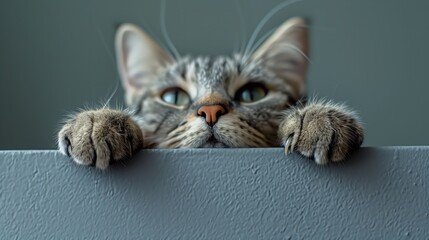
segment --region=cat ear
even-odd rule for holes
[[[309,34],[307,29],[305,20],[301,18],[295,17],[283,23],[252,55],[250,59],[262,65],[274,73],[278,77],[284,80],[292,86],[294,90],[294,96],[297,100],[303,96],[305,89],[305,79],[309,61],[308,57],[309,51]]]
[[[123,24],[117,29],[115,42],[117,62],[123,86],[126,91],[126,99],[128,104],[131,104],[141,91],[142,88],[152,81],[170,64],[174,61],[170,54],[169,54],[164,50],[147,34],[137,26],[130,24]]]

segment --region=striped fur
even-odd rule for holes
[[[104,169],[112,162],[127,158],[141,148],[189,148],[212,147],[270,147],[284,145],[286,154],[292,151],[297,151],[305,156],[312,158],[319,164],[345,159],[350,153],[361,145],[363,140],[363,130],[355,114],[343,106],[330,103],[315,102],[305,105],[305,81],[308,64],[308,33],[301,18],[294,18],[284,24],[252,54],[238,55],[231,57],[189,57],[173,58],[145,33],[134,25],[125,24],[118,31],[116,41],[118,64],[124,88],[126,92],[126,101],[133,113],[104,109],[79,113],[66,123],[60,132],[58,141],[60,150],[74,159],[78,164],[91,165]],[[235,96],[239,89],[249,83],[259,83],[267,89],[267,95],[260,100],[249,103],[239,102]],[[190,103],[184,106],[175,106],[162,101],[161,96],[164,91],[173,87],[182,88],[190,96]],[[211,126],[196,113],[200,106],[221,105],[227,113],[221,116],[215,125]]]

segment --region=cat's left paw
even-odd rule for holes
[[[301,109],[294,109],[289,111],[285,119],[279,126],[279,135],[285,147],[286,154],[296,150],[303,155],[314,159],[317,164],[325,164],[331,161],[335,162],[344,160],[354,150],[358,148],[362,144],[364,135],[363,129],[355,117],[353,113],[347,110],[342,106],[331,104],[315,103],[307,106]]]

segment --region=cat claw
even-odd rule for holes
[[[294,135],[296,134],[291,134],[286,140],[284,145],[285,149],[285,155],[287,155],[291,153],[292,153],[295,148],[295,145],[297,141],[295,140],[298,140],[294,138]]]

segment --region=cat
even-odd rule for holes
[[[305,103],[305,82],[308,65],[309,35],[304,18],[295,17],[286,21],[257,49],[251,53],[226,57],[186,57],[174,58],[141,29],[131,24],[124,24],[119,27],[116,34],[116,50],[118,67],[126,95],[126,103],[130,110],[124,111],[105,108],[80,112],[67,121],[58,134],[58,144],[60,151],[73,159],[76,163],[105,169],[112,163],[129,158],[139,150],[146,148],[274,147],[283,145],[286,154],[296,151],[320,164],[341,161],[347,158],[351,152],[359,148],[363,141],[364,131],[355,113],[342,105],[329,102],[316,101]]]

